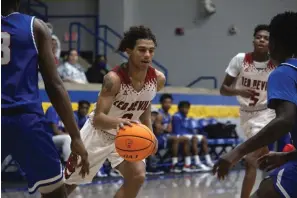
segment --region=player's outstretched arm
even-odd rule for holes
[[[55,64],[54,57],[52,50],[52,40],[49,32],[47,27],[43,21],[36,19],[34,22],[34,33],[39,55],[39,65],[40,69],[44,82],[46,90],[51,102],[64,123],[66,130],[69,131],[71,138],[80,138],[80,133],[75,121],[71,104],[68,94],[57,72],[57,68]]]
[[[81,158],[80,164],[77,165],[82,167],[80,173],[82,177],[89,173],[89,169],[88,154],[85,148],[81,139],[78,127],[75,121],[73,112],[68,94],[57,72],[57,68],[55,64],[54,57],[52,50],[52,40],[48,29],[44,22],[36,19],[34,22],[34,34],[37,47],[39,55],[39,65],[40,69],[44,82],[46,90],[51,102],[56,110],[65,126],[71,137],[71,147],[72,153],[80,156]]]
[[[95,115],[93,121],[94,126],[98,129],[108,130],[111,129],[116,129],[123,120],[124,119],[112,117],[107,115],[108,114],[113,103],[116,95],[119,91],[121,82],[119,77],[116,73],[112,72],[110,72],[104,76],[102,88],[96,104]]]

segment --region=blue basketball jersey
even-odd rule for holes
[[[167,124],[170,124],[171,120],[171,115],[170,114],[165,112],[163,109],[159,109],[159,112],[162,116],[162,124],[165,128],[169,125]]]
[[[292,58],[283,63],[274,70],[271,74],[268,81],[268,106],[271,107],[271,101],[275,99],[285,100],[291,102],[296,105],[296,109],[297,107],[297,59],[293,58]],[[297,116],[295,120],[296,120],[295,125],[292,130],[291,133],[292,140],[295,147],[297,148]]]
[[[1,108],[4,109],[18,108],[25,112],[43,113],[39,97],[38,80],[38,54],[36,44],[34,38],[33,27],[34,17],[18,13],[15,12],[7,16],[1,16],[1,83],[1,87],[2,91],[1,96]]]

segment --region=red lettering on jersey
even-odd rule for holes
[[[256,89],[259,90],[260,90],[261,81],[259,80],[257,80],[257,84]]]
[[[137,109],[138,111],[143,109],[144,104],[145,106],[145,101],[139,101],[139,104]]]
[[[149,103],[150,102],[146,101],[145,102],[142,109],[141,110],[145,111],[147,108]]]
[[[125,103],[122,101],[120,101],[117,105],[118,108],[121,109],[121,106]]]
[[[266,90],[267,86],[267,82],[265,81],[261,81],[261,90]]]
[[[115,101],[113,104],[115,107],[119,101]]]
[[[128,109],[127,111],[135,111],[137,103],[139,102],[137,101],[133,103],[132,103]]]
[[[250,79],[243,77],[242,78],[242,85],[246,87],[250,87],[251,85],[251,79]]]
[[[128,107],[129,103],[124,103],[124,104],[121,108],[121,110],[124,110]]]

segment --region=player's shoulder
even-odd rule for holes
[[[155,70],[157,81],[157,91],[159,91],[165,86],[166,82],[166,78],[164,74],[165,73],[163,73],[160,71],[156,69]]]
[[[109,81],[113,83],[114,84],[119,84],[121,83],[121,79],[118,73],[112,70],[110,71],[104,76],[103,81]]]
[[[232,58],[240,62],[243,62],[247,54],[248,53],[241,52],[239,53],[238,53]]]
[[[164,75],[165,74],[160,71],[154,68],[156,73],[157,80],[160,81],[164,81],[165,83],[166,79],[166,76]]]
[[[297,69],[290,66],[281,64],[280,66],[276,67],[272,73],[270,74],[269,79],[273,79],[275,80],[276,78],[281,80],[282,78],[289,77],[293,79],[297,82]]]

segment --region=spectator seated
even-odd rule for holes
[[[227,152],[228,148],[233,149],[243,141],[238,137],[235,129],[237,125],[231,124],[229,122],[225,123],[221,123],[214,119],[193,119],[189,118],[188,121],[187,128],[193,132],[193,135],[202,135],[208,137],[207,142],[208,142],[209,152],[211,156],[215,159],[219,158],[223,154]],[[171,166],[170,159],[170,142],[167,142],[167,148],[163,149],[159,149],[158,154],[161,158],[159,166]],[[182,153],[182,149],[179,149],[179,157]],[[181,157],[179,161],[183,161]],[[178,163],[181,165],[184,163]]]

